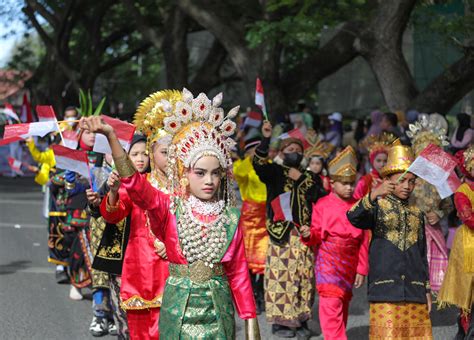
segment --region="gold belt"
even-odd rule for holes
[[[203,261],[198,261],[188,265],[175,264],[169,263],[169,270],[170,276],[181,278],[190,278],[191,281],[197,283],[203,283],[207,281],[216,276],[224,276],[224,270],[222,264],[214,264],[212,268],[206,266]]]
[[[67,216],[67,213],[65,212],[49,212],[49,216],[52,217],[60,217]]]

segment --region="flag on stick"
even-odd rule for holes
[[[62,133],[63,139],[63,145],[71,149],[77,149],[78,143],[78,135],[76,131],[70,130],[66,130]]]
[[[132,124],[123,121],[119,119],[108,117],[110,116],[101,115],[101,117],[105,123],[109,124],[113,128],[118,139],[123,148],[128,152],[131,144],[136,127]],[[111,154],[111,149],[106,137],[101,134],[96,134],[95,145],[94,143],[93,151],[106,154]]]
[[[15,112],[12,105],[8,103],[5,103],[5,108],[3,109],[3,113],[9,117],[16,122],[20,122],[20,120],[18,116]]]
[[[38,117],[39,122],[48,121],[56,121],[57,119],[54,110],[52,106],[42,105],[38,105],[37,107],[36,105],[36,110]]]
[[[255,102],[255,103],[262,111],[266,120],[268,120],[268,118],[264,97],[264,92],[262,84],[260,79],[257,76],[256,83]]]
[[[6,145],[14,142],[20,141],[23,139],[19,137],[12,137],[8,138],[0,139],[0,146]]]
[[[441,149],[441,148],[433,144],[429,144],[419,155],[407,170],[435,186],[441,198],[449,197],[458,188],[461,183],[454,172],[457,162],[455,158]]]
[[[21,169],[22,162],[12,157],[8,157],[8,162],[10,167],[13,171],[19,175],[24,175],[23,171]]]
[[[293,222],[293,218],[291,204],[291,192],[284,192],[277,197],[271,202],[271,206],[274,213],[273,222],[281,221],[288,221]]]
[[[262,115],[258,112],[252,111],[247,114],[247,115],[244,122],[244,126],[249,126],[257,128],[262,124]]]
[[[30,123],[34,122],[33,116],[30,103],[29,104],[28,98],[26,93],[24,93],[23,98],[23,102],[21,110],[21,121],[25,123]]]
[[[87,152],[83,150],[73,150],[64,146],[58,145],[53,145],[52,147],[55,157],[56,163],[56,167],[61,169],[73,171],[81,175],[91,181],[91,178],[88,160]]]
[[[6,125],[4,133],[4,140],[12,137],[19,137],[25,139],[29,137],[36,136],[43,137],[49,133],[58,130],[57,125],[55,121],[44,121],[46,122],[41,122],[27,123]]]
[[[296,128],[288,132],[284,133],[279,136],[279,139],[283,140],[289,138],[295,138],[301,140],[303,144],[304,149],[306,149],[311,146],[311,145],[305,137],[301,130],[298,128]]]

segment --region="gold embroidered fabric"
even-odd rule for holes
[[[416,243],[418,240],[422,231],[422,221],[423,221],[421,212],[417,207],[411,206],[402,201],[391,196],[377,200],[380,208],[378,211],[377,220],[375,227],[375,233],[389,241],[399,248],[401,251],[405,251]],[[366,204],[365,197],[362,202]]]
[[[132,161],[130,159],[128,155],[124,153],[124,155],[119,157],[114,157],[114,162],[117,170],[120,176],[120,177],[124,178],[132,176],[136,171]]]
[[[61,212],[56,211],[52,212],[49,212],[49,216],[52,217],[62,217],[67,216],[67,212]]]
[[[162,294],[161,294],[157,296],[152,300],[147,300],[137,295],[135,295],[120,304],[123,310],[140,310],[153,308],[157,308],[161,307],[162,301]]]

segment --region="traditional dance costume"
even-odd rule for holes
[[[347,339],[346,332],[346,327],[348,316],[349,304],[352,297],[352,290],[356,274],[367,276],[368,272],[368,244],[369,238],[367,230],[360,230],[351,225],[347,218],[346,213],[355,203],[356,199],[343,200],[333,192],[319,200],[313,207],[310,238],[302,238],[303,243],[309,246],[318,246],[316,265],[316,285],[319,295],[319,316],[323,335],[326,340],[337,339]],[[329,165],[330,176],[335,180],[355,181],[357,160],[352,147],[348,147],[335,158]]]
[[[166,130],[173,135],[168,157],[169,182],[168,187],[171,195],[166,195],[152,186],[146,178],[137,173],[128,157],[114,159],[124,187],[134,204],[146,211],[151,230],[166,246],[170,274],[164,290],[159,324],[161,337],[165,339],[235,339],[235,324],[232,299],[241,318],[250,321],[251,326],[257,326],[254,299],[246,261],[242,233],[238,225],[238,213],[235,208],[230,208],[230,196],[232,192],[230,147],[232,141],[229,137],[235,129],[235,124],[229,118],[235,117],[239,108],[233,108],[226,119],[221,108],[222,95],[218,95],[211,102],[203,93],[194,99],[192,94],[184,88],[182,100],[162,100],[155,105],[169,115],[164,120]],[[187,184],[183,180],[185,168],[191,168],[202,156],[214,156],[219,160],[220,166],[228,171],[222,186],[223,199],[215,202],[204,202],[186,193]],[[257,328],[249,327],[248,330],[258,338]]]
[[[372,237],[369,254],[368,298],[370,305],[370,339],[432,339],[431,323],[427,307],[427,294],[430,290],[428,265],[426,255],[426,242],[424,228],[424,219],[421,210],[392,194],[374,201],[370,200],[370,193],[356,203],[347,215],[350,222],[359,229],[372,229]],[[395,173],[404,172],[412,162],[413,158],[409,147],[398,145],[392,147],[389,151],[387,164],[382,170],[382,177]]]
[[[266,184],[267,194],[267,227],[270,237],[265,269],[265,309],[268,322],[287,327],[302,327],[312,317],[312,307],[314,300],[314,255],[313,250],[300,242],[299,233],[296,228],[300,225],[309,225],[312,203],[325,194],[320,177],[302,169],[302,175],[296,181],[290,178],[288,174],[290,169],[288,166],[271,163],[267,160],[270,138],[264,138],[257,148],[253,161],[254,168],[261,181]],[[291,206],[293,221],[274,221],[274,212],[270,203],[285,192],[291,192]],[[289,138],[282,141],[281,150],[293,143],[299,144],[303,148],[302,143],[299,139]]]
[[[454,209],[451,198],[441,199],[435,187],[418,177],[416,186],[410,199],[412,203],[418,207],[425,215],[425,229],[427,244],[427,254],[430,276],[430,281],[432,292],[436,294],[439,290],[443,281],[446,272],[448,261],[448,251],[446,242],[440,222],[431,225],[426,217],[427,213],[434,213],[441,219],[449,214]],[[410,124],[410,131],[407,133],[411,140],[413,149],[416,157],[430,143],[441,147],[450,145],[447,139],[445,122],[444,117],[441,121],[437,114],[426,115],[422,113],[415,124]]]
[[[474,303],[474,182],[470,175],[470,172],[474,166],[474,147],[471,147],[464,152],[460,166],[463,169],[466,176],[465,182],[459,187],[454,196],[454,200],[458,215],[463,223],[456,232],[450,254],[447,271],[440,291],[438,297],[438,301],[441,308],[447,305],[454,305],[461,309],[458,323],[459,329],[458,335],[456,339],[471,339],[474,335],[474,321],[472,317],[472,310]]]

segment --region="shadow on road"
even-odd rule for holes
[[[7,264],[0,265],[0,275],[8,275],[16,273],[18,270],[22,270],[23,269],[28,268],[31,261],[23,260],[19,260],[21,261],[14,261]]]
[[[347,335],[348,339],[368,339],[369,335],[369,326],[360,326],[358,327],[354,327],[348,330],[347,331]]]

